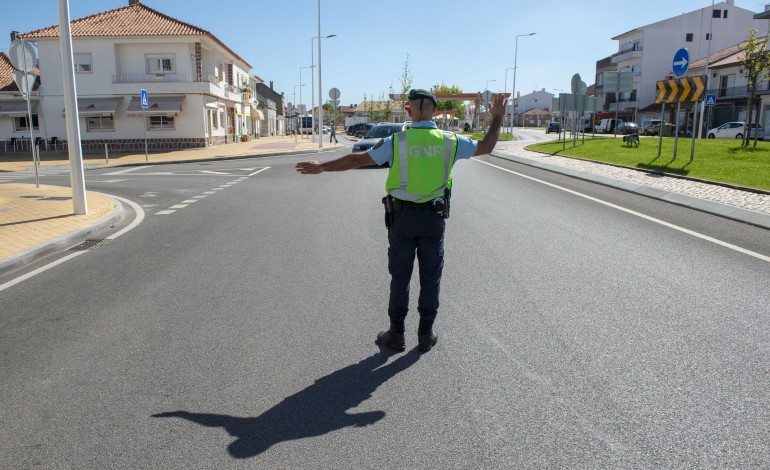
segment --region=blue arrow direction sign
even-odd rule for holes
[[[141,89],[141,106],[143,109],[147,109],[149,107],[148,102],[148,93],[146,89]]]
[[[708,106],[715,106],[716,104],[716,95],[714,94],[707,94],[705,100],[705,105]]]
[[[676,78],[681,78],[686,74],[689,64],[690,59],[688,50],[685,48],[680,48],[675,54],[673,60],[673,73]]]

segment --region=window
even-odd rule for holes
[[[153,54],[151,55],[147,55],[147,73],[154,74],[173,73],[175,70],[175,60],[173,55],[163,55]]]
[[[220,112],[219,115],[219,127],[225,127],[225,117],[224,112]]]
[[[722,12],[722,10],[716,9],[715,8],[712,12],[712,18],[721,18]]]
[[[707,41],[711,40],[711,33],[706,33],[706,39]]]
[[[723,18],[728,18],[728,10],[724,10],[723,13]]]
[[[24,132],[29,131],[28,120],[27,115],[22,117],[18,117],[14,118],[14,124],[16,132]],[[33,130],[39,130],[38,114],[33,114],[32,116]]]
[[[114,131],[114,120],[112,116],[93,116],[87,118],[87,131],[89,132],[110,131]]]
[[[74,69],[76,73],[88,73],[92,72],[92,59],[90,53],[73,53],[74,65]]]
[[[217,129],[219,127],[218,124],[218,114],[216,111],[212,111],[211,114],[212,127],[213,129]]]
[[[148,119],[148,130],[172,130],[175,128],[174,123],[174,117],[160,116],[149,116]]]
[[[686,33],[686,42],[693,42],[693,33]]]

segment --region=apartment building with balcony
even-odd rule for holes
[[[744,58],[745,41],[712,53],[709,57],[708,78],[708,94],[716,95],[716,105],[707,109],[704,128],[709,129],[731,121],[744,121],[747,116],[749,94],[748,85],[748,80],[740,63]],[[766,129],[770,126],[770,82],[764,80],[757,83],[755,92],[754,113],[759,113],[761,126]],[[703,75],[705,73],[706,57],[691,63],[687,76]],[[759,37],[757,41],[762,41],[765,37]]]
[[[143,150],[146,127],[150,149],[192,148],[223,144],[258,133],[259,113],[252,114],[256,95],[249,63],[208,31],[170,17],[135,0],[129,0],[127,6],[71,21],[74,62],[82,143],[84,151],[102,150],[105,144],[116,150]],[[37,44],[41,84],[39,88],[39,131],[46,140],[66,138],[66,130],[58,25],[26,33],[20,36]],[[145,110],[140,106],[141,89],[147,89],[150,106]]]
[[[605,100],[605,111],[615,112],[616,107],[620,115],[632,116],[636,110],[647,111],[646,108],[654,103],[657,95],[656,82],[664,79],[672,74],[672,64],[674,55],[679,48],[688,48],[691,62],[703,58],[708,54],[709,46],[712,52],[726,48],[746,39],[749,29],[756,29],[761,36],[767,33],[768,22],[754,18],[755,12],[735,6],[734,0],[727,0],[704,8],[686,13],[654,23],[636,28],[612,38],[618,42],[618,52],[612,55],[609,64],[601,64],[605,70],[613,68],[618,71],[632,72],[634,79],[633,91],[620,93],[612,102]],[[597,79],[597,92],[601,92],[601,85]]]

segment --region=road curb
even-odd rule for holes
[[[0,272],[25,266],[37,260],[44,255],[60,250],[77,245],[92,236],[100,232],[109,228],[123,217],[124,211],[122,203],[110,195],[102,193],[95,193],[108,198],[115,204],[115,208],[110,215],[87,226],[56,238],[24,251],[0,260]]]
[[[702,212],[770,230],[770,215],[717,202],[705,200],[677,193],[612,178],[574,170],[513,155],[502,154],[493,152],[492,156],[572,177],[578,179],[595,183],[632,193],[686,207]],[[634,169],[629,167],[619,166],[625,169]],[[689,178],[678,177],[682,179],[696,180]],[[634,170],[650,173],[651,172],[635,169]]]

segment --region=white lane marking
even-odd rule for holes
[[[215,191],[213,192],[224,190],[222,189],[226,189],[227,188],[219,187],[217,188],[212,188],[211,191]]]
[[[208,197],[205,195],[196,195],[198,196],[193,196],[193,199],[200,200],[198,199],[202,199]]]
[[[148,168],[150,166],[139,166],[113,172],[107,173],[102,174],[101,176],[106,176],[119,175],[135,171],[140,170],[144,168]]]
[[[250,177],[255,175],[272,167],[265,167],[248,175],[246,176]]]
[[[59,259],[12,280],[4,284],[0,285],[0,292],[22,282],[69,260],[86,253],[86,251],[79,251]],[[113,240],[138,226],[145,219],[145,213],[139,205],[127,199],[116,196],[110,196],[131,206],[135,212],[135,219],[127,226],[121,230],[105,238]]]
[[[167,215],[172,214],[176,212],[176,210],[166,210],[157,212],[156,211],[156,215]]]
[[[231,175],[231,173],[224,172],[220,172],[207,170],[199,170],[201,174],[202,173],[212,174],[219,175]]]
[[[207,195],[216,194],[216,192],[214,191],[207,191],[202,193],[203,195]]]
[[[708,236],[664,221],[605,201],[541,180],[486,162],[473,158],[473,160],[510,173],[566,192],[604,205],[650,221],[672,229],[715,244],[756,258],[770,263],[770,257],[751,251],[729,243]]]
[[[181,202],[183,203],[181,204],[189,204],[197,202],[197,199],[189,199]]]
[[[182,209],[187,207],[189,205],[187,204],[178,204],[176,205],[170,206],[169,209]]]

